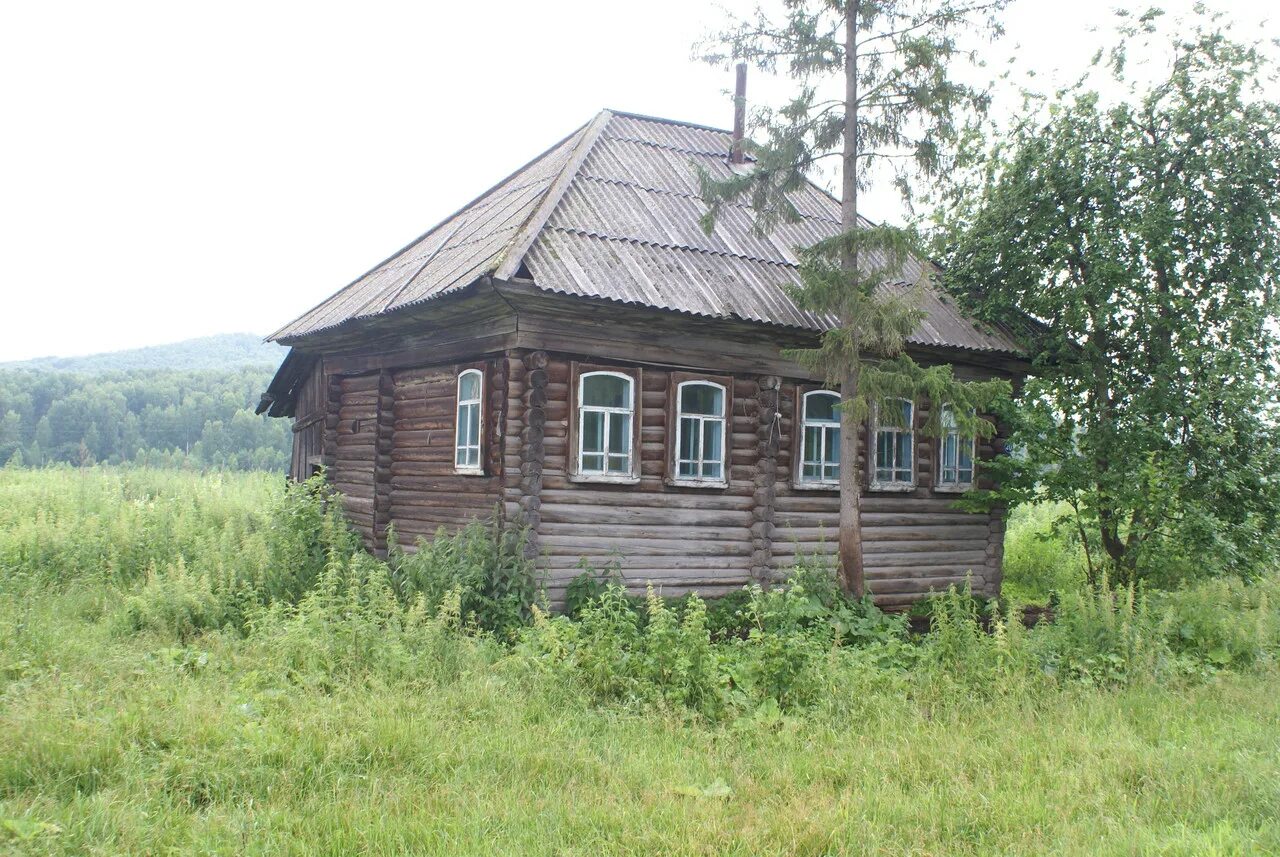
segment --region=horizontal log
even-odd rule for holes
[[[726,526],[750,526],[751,516],[750,511],[708,509],[696,506],[672,507],[648,506],[594,505],[567,503],[548,503],[544,495],[541,510],[543,524],[570,523],[589,523],[597,526],[619,525],[662,526],[668,525],[721,527]]]
[[[591,536],[539,534],[539,544],[551,555],[609,556],[616,553],[626,555],[749,556],[751,550],[750,542],[725,542],[638,538],[618,538]]]
[[[613,524],[605,525],[594,523],[556,523],[547,521],[544,505],[542,523],[538,533],[542,536],[555,536],[615,539],[619,541],[636,542],[647,540],[663,541],[673,539],[695,540],[699,542],[750,543],[751,535],[747,526],[729,526],[721,527],[666,524],[660,525]]]
[[[577,505],[639,507],[735,510],[751,510],[754,505],[754,499],[720,492],[712,493],[684,494],[660,492],[648,493],[635,491],[629,492],[595,491],[590,483],[571,483],[571,487],[558,489],[549,488],[544,484],[542,496],[544,507],[549,504],[572,504]]]
[[[643,568],[683,569],[705,569],[750,568],[750,556],[684,556],[680,555],[660,556],[639,556],[619,555],[615,557],[594,558],[600,561],[593,563],[597,572],[602,572],[615,563],[623,570]],[[539,565],[550,570],[577,569],[581,563],[581,557],[549,555],[539,559]]]

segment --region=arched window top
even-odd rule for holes
[[[821,389],[804,392],[802,399],[800,435],[800,454],[797,458],[797,484],[803,487],[832,489],[839,484],[841,435],[840,393]]]
[[[938,442],[938,479],[936,488],[941,491],[958,492],[968,490],[974,483],[976,451],[976,438],[972,436],[966,437],[960,432],[952,405],[946,404],[941,408],[940,417],[942,432]]]
[[[911,400],[903,398],[892,398],[878,404],[875,413],[875,439],[872,488],[878,490],[911,490],[915,484],[914,404]]]
[[[840,398],[839,393],[827,390],[814,390],[804,394],[804,406],[803,417],[806,422],[812,424],[840,424],[840,415],[838,409]]]
[[[580,379],[580,404],[585,407],[631,410],[633,381],[631,377],[622,373],[607,371],[594,371],[583,374]]]
[[[637,378],[620,371],[594,370],[581,373],[578,380],[576,476],[593,480],[612,481],[630,481],[637,477],[634,449],[637,424],[635,420]]]
[[[455,445],[455,470],[461,473],[476,475],[484,473],[481,454],[484,374],[478,369],[470,368],[459,372],[457,379],[457,391]]]
[[[705,379],[693,379],[679,382],[676,387],[676,408],[674,458],[674,481],[678,484],[723,487],[727,482],[725,455],[727,426],[726,416],[728,391],[725,385]]]
[[[681,382],[678,386],[679,394],[679,409],[681,414],[724,417],[725,387],[715,382],[698,380]]]
[[[479,402],[482,394],[483,374],[477,369],[468,369],[461,372],[458,376],[458,399],[459,403]]]

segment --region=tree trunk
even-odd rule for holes
[[[858,394],[859,372],[859,355],[855,354],[842,379],[841,392],[843,406],[841,418],[840,486],[839,581],[843,592],[858,598],[866,596],[860,521],[860,473],[857,465],[859,434],[851,404]],[[843,232],[851,234],[858,226],[857,169],[858,133],[857,26],[859,0],[849,0],[845,13],[845,122],[842,157],[841,227]],[[841,267],[849,276],[848,288],[856,288],[858,284],[858,256],[855,244],[847,243],[841,254]],[[849,328],[854,320],[841,318],[842,325]]]
[[[866,595],[862,547],[860,512],[861,479],[858,464],[858,441],[859,427],[851,408],[846,407],[841,414],[839,567],[839,581],[843,592],[860,599]],[[845,397],[853,396],[858,387],[858,375],[856,370],[845,373],[841,390]]]

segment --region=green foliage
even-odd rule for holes
[[[118,369],[77,374],[49,369],[0,369],[0,462],[9,461],[19,451],[26,466],[39,467],[54,463],[89,464],[94,462],[146,466],[285,471],[292,437],[287,421],[254,415],[253,411],[275,368],[263,365],[234,368],[180,369],[162,362],[150,368]]]
[[[1029,317],[1036,376],[1024,387],[1020,412],[1010,415],[1020,459],[1005,462],[1003,501],[1046,498],[1067,503],[1117,580],[1166,586],[1215,574],[1252,575],[1274,557],[1280,526],[1280,455],[1275,420],[1280,397],[1277,275],[1280,265],[1280,109],[1265,92],[1276,73],[1256,46],[1234,42],[1212,17],[1183,32],[1163,33],[1156,14],[1122,24],[1115,51],[1100,52],[1095,76],[1049,98],[1029,97],[1025,111],[995,138],[950,214],[943,253],[949,286],[984,319]],[[1152,85],[1133,83],[1123,58],[1126,47],[1141,42],[1171,60]]]
[[[708,208],[701,224],[709,233],[726,205],[749,199],[760,232],[801,218],[792,196],[809,184],[811,171],[826,157],[841,159],[840,233],[801,250],[800,282],[787,291],[798,307],[837,322],[823,333],[818,347],[786,354],[841,391],[840,490],[846,509],[857,515],[861,478],[855,467],[860,423],[879,408],[888,414],[890,399],[927,397],[937,405],[951,403],[961,436],[991,436],[995,427],[983,414],[1011,391],[1006,381],[967,382],[957,379],[949,366],[921,366],[907,352],[907,342],[927,315],[919,306],[919,291],[932,275],[911,231],[887,225],[874,225],[860,216],[858,196],[881,166],[893,169],[895,184],[909,202],[913,178],[933,178],[947,173],[955,143],[971,116],[986,111],[987,96],[955,74],[958,64],[975,56],[958,47],[957,36],[969,32],[1000,32],[995,16],[1009,0],[973,4],[948,0],[903,0],[855,4],[799,0],[787,4],[775,20],[761,9],[708,39],[702,56],[713,65],[740,58],[771,72],[782,66],[800,91],[779,111],[758,110],[755,122],[768,141],[747,147],[755,162],[723,179],[700,173],[700,196]],[[839,563],[841,588],[858,597],[865,595],[859,532],[845,513]],[[837,77],[844,97],[819,100],[816,94],[820,80]],[[940,434],[940,407],[935,407],[926,432]]]
[[[409,603],[421,598],[433,615],[451,599],[456,598],[462,621],[508,639],[531,618],[533,606],[540,596],[541,589],[533,563],[526,553],[527,533],[504,528],[498,523],[487,524],[472,522],[450,537],[442,528],[433,540],[420,539],[413,554],[401,551],[393,536],[388,540],[397,546],[389,553],[388,560],[395,589],[402,601]]]
[[[1086,584],[1087,562],[1084,546],[1074,527],[1074,518],[1069,507],[1064,503],[1019,504],[1010,514],[1004,544],[1002,594],[1004,598],[1021,603],[1047,604],[1058,593],[1077,591]]]
[[[1275,579],[1214,582],[1147,594],[1127,589],[1063,596],[1054,623],[1027,630],[959,590],[935,596],[931,633],[908,641],[897,618],[884,634],[849,634],[835,620],[851,604],[838,590],[829,564],[806,557],[786,585],[744,591],[723,602],[725,634],[712,633],[713,603],[648,595],[640,605],[617,585],[583,604],[579,621],[538,611],[509,646],[465,619],[459,590],[429,608],[425,594],[403,599],[393,568],[358,549],[318,485],[289,490],[258,475],[49,470],[0,472],[0,521],[0,806],[0,848],[22,853],[556,853],[565,851],[679,853],[696,840],[719,852],[1073,853],[1081,840],[1116,852],[1270,853],[1280,842],[1274,821],[1280,620]],[[68,567],[64,576],[14,522],[35,509]],[[259,580],[231,573],[270,566],[269,556],[294,558],[314,571]],[[845,833],[850,800],[869,808],[855,835]],[[121,556],[145,558],[142,570],[121,571]],[[982,805],[981,823],[952,808]],[[223,597],[238,580],[244,601]],[[221,617],[240,609],[243,625]]]

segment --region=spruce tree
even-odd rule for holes
[[[987,94],[956,77],[956,67],[977,59],[958,39],[1000,33],[996,15],[1009,1],[963,2],[956,0],[785,0],[778,20],[762,10],[711,36],[701,54],[711,64],[745,60],[768,72],[782,71],[798,83],[798,93],[780,109],[756,111],[756,125],[764,140],[745,144],[755,168],[722,180],[702,176],[702,195],[709,208],[703,225],[710,229],[726,203],[744,199],[752,203],[761,231],[800,217],[788,195],[802,188],[820,161],[839,158],[841,217],[839,234],[801,251],[800,283],[788,289],[797,306],[836,319],[816,348],[793,353],[799,363],[841,390],[839,581],[845,592],[860,598],[866,594],[860,520],[861,474],[858,467],[858,427],[880,404],[881,423],[891,424],[890,399],[927,397],[936,404],[949,403],[962,435],[991,436],[995,426],[980,414],[1009,389],[1004,381],[959,382],[948,365],[921,366],[907,354],[907,341],[924,317],[917,300],[930,266],[919,264],[913,233],[900,227],[872,224],[859,214],[859,195],[883,166],[909,202],[913,181],[946,175],[957,140],[966,130],[964,118],[986,111]],[[925,433],[941,432],[941,407],[932,407]],[[823,81],[838,84],[839,94],[825,95]]]

